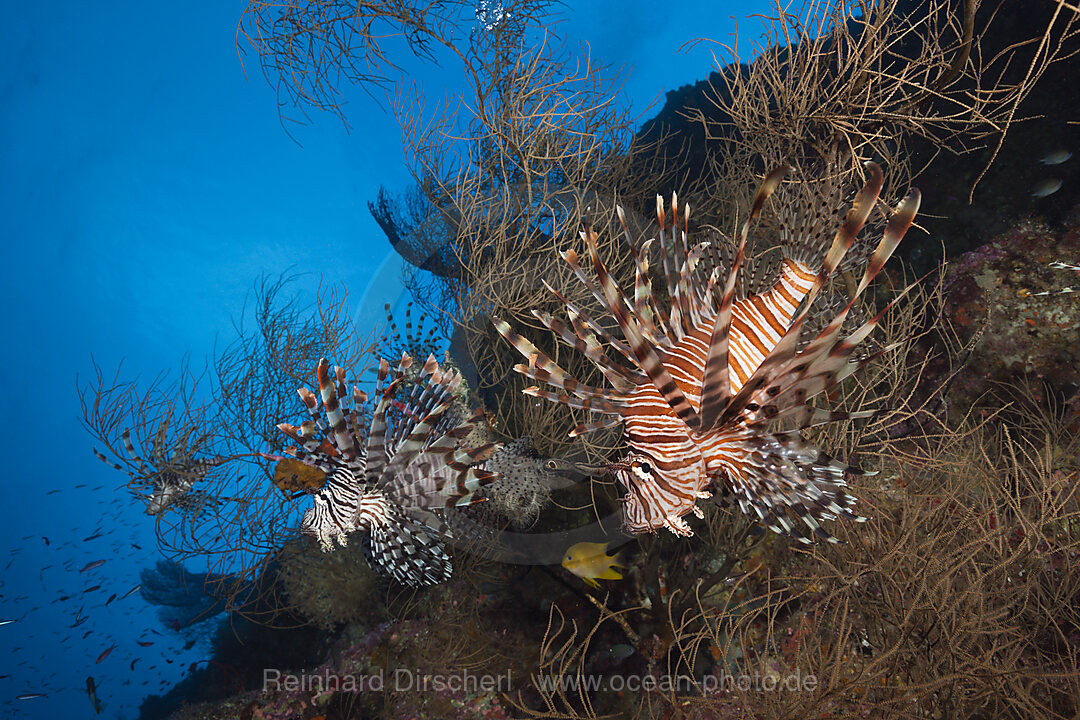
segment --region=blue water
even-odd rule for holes
[[[9,553],[0,576],[0,620],[16,620],[0,629],[0,715],[13,717],[74,718],[94,715],[84,689],[87,676],[95,677],[106,717],[134,718],[145,695],[165,692],[183,677],[191,663],[209,656],[208,626],[187,637],[168,628],[138,592],[105,606],[109,595],[127,593],[157,558],[151,519],[122,487],[125,477],[94,459],[91,439],[81,425],[75,378],[89,378],[93,359],[110,375],[123,360],[123,378],[151,378],[189,353],[197,365],[212,353],[214,341],[228,341],[255,279],[289,270],[308,274],[291,286],[310,301],[320,280],[348,287],[362,327],[381,317],[383,303],[400,299],[399,261],[365,207],[381,185],[398,192],[410,186],[396,121],[361,91],[348,92],[349,133],[333,115],[319,114],[287,135],[277,115],[274,95],[249,52],[243,68],[234,41],[243,3],[51,3],[7,2],[0,27],[0,212],[0,271],[7,340],[0,367],[7,464],[0,488],[0,540]],[[669,9],[638,0],[566,6],[561,31],[572,48],[589,42],[595,59],[629,69],[625,96],[640,111],[667,91],[702,78],[714,67],[709,44],[681,54],[680,45],[703,35],[730,43],[736,15],[745,39],[757,37],[760,25],[747,14],[768,11],[765,2],[686,2]],[[438,96],[453,90],[454,72],[408,62],[409,73]],[[81,574],[78,569],[103,558],[104,565]],[[46,697],[17,701],[22,693],[43,693]],[[72,629],[80,609],[89,619]]]

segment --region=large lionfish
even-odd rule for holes
[[[387,361],[381,360],[375,394],[377,401],[369,426],[361,410],[368,396],[356,386],[347,392],[344,367],[332,369],[325,358],[317,364],[318,397],[305,387],[297,390],[311,418],[297,427],[284,422],[277,427],[299,446],[286,451],[301,462],[325,472],[325,484],[313,493],[313,504],[303,517],[301,531],[317,538],[324,551],[346,543],[351,532],[366,533],[364,553],[375,568],[406,585],[430,585],[450,578],[452,567],[442,542],[451,534],[443,516],[445,509],[474,503],[476,490],[498,476],[477,466],[498,447],[492,443],[468,448],[462,442],[484,415],[478,410],[462,422],[456,393],[462,380],[456,370],[443,371],[432,355],[419,369],[405,353],[393,373]]]
[[[784,255],[778,279],[771,289],[736,301],[736,287],[750,225],[789,169],[781,167],[767,176],[755,196],[725,280],[717,266],[706,279],[698,266],[708,243],[690,247],[687,237],[689,207],[685,207],[680,231],[678,198],[671,199],[672,235],[665,235],[667,215],[661,198],[656,199],[662,276],[669,301],[666,312],[657,299],[650,276],[648,253],[651,240],[638,246],[632,238],[621,207],[616,209],[637,268],[634,293],[627,297],[598,256],[597,236],[586,219],[582,233],[597,280],[585,274],[573,249],[562,254],[576,275],[619,324],[625,342],[612,336],[601,324],[549,286],[567,309],[571,325],[538,311],[535,315],[562,342],[584,353],[601,371],[612,388],[589,386],[577,381],[503,321],[495,320],[496,329],[530,361],[515,368],[519,373],[556,387],[558,393],[530,386],[524,393],[610,417],[575,427],[572,436],[623,423],[630,456],[612,466],[628,493],[623,499],[626,530],[634,533],[653,532],[663,527],[678,535],[693,535],[683,517],[689,513],[704,517],[695,501],[712,496],[706,489],[713,481],[729,483],[744,513],[755,515],[773,529],[808,543],[799,519],[817,536],[836,542],[819,523],[840,516],[862,521],[852,511],[854,498],[846,493],[845,472],[863,472],[832,458],[802,437],[799,430],[823,423],[872,415],[872,411],[842,413],[813,408],[808,401],[836,384],[882,350],[861,359],[852,358],[857,346],[871,333],[886,309],[844,337],[840,331],[854,304],[903,238],[918,208],[921,196],[915,189],[897,206],[852,298],[813,340],[799,340],[812,303],[851,247],[878,198],[884,180],[879,166],[867,163],[868,178],[830,242],[822,209],[799,228],[781,228]],[[609,347],[628,362],[617,362],[607,355]],[[783,420],[788,428],[782,431],[774,426]]]

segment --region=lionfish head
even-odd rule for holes
[[[687,536],[693,535],[683,516],[692,513],[699,518],[704,516],[695,501],[712,496],[702,489],[708,484],[704,460],[695,446],[687,438],[680,460],[663,459],[639,450],[632,450],[624,461],[612,464],[610,468],[628,492],[623,498],[624,527],[627,532],[637,534],[656,531],[665,528],[678,535]]]

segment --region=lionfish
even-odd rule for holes
[[[769,290],[735,300],[749,227],[790,168],[779,167],[768,175],[758,190],[737,241],[734,257],[724,279],[718,266],[706,279],[698,266],[708,243],[688,245],[689,207],[684,207],[680,231],[678,197],[671,200],[671,236],[666,234],[668,216],[662,198],[657,198],[662,281],[670,301],[665,312],[652,287],[648,251],[653,239],[638,246],[632,238],[621,207],[616,209],[635,263],[636,275],[632,297],[623,292],[599,257],[596,234],[586,218],[582,232],[596,280],[585,274],[573,249],[561,254],[578,278],[618,324],[624,339],[617,339],[585,311],[548,286],[567,308],[570,324],[540,312],[533,313],[563,343],[587,355],[612,387],[589,386],[575,379],[503,321],[495,319],[496,329],[529,361],[514,370],[557,389],[525,388],[525,394],[608,416],[574,428],[571,437],[622,423],[629,456],[611,467],[628,492],[623,501],[625,528],[635,534],[666,528],[680,537],[693,535],[684,515],[704,516],[696,501],[711,497],[708,485],[728,483],[743,512],[805,543],[811,542],[799,520],[817,537],[837,542],[820,524],[839,516],[863,522],[852,510],[855,498],[846,492],[845,473],[868,474],[831,457],[800,435],[800,430],[824,423],[872,416],[875,411],[843,412],[813,408],[808,402],[890,347],[855,358],[855,349],[870,334],[889,307],[845,336],[840,331],[856,302],[900,242],[917,212],[921,194],[913,188],[893,213],[852,297],[813,340],[799,339],[810,307],[851,247],[877,201],[883,182],[882,169],[868,162],[866,182],[829,243],[823,209],[799,228],[781,227],[784,256],[777,281]],[[627,362],[618,362],[607,354],[612,349]]]
[[[304,386],[297,391],[311,419],[296,427],[284,422],[277,427],[299,445],[286,451],[297,460],[326,474],[324,485],[312,492],[313,504],[302,519],[301,531],[316,538],[325,552],[347,544],[350,533],[365,533],[364,552],[372,566],[401,583],[416,586],[446,581],[453,568],[442,542],[452,535],[444,517],[446,509],[468,505],[477,500],[476,491],[496,479],[496,474],[475,466],[488,458],[499,446],[489,443],[469,448],[462,442],[484,416],[480,409],[462,422],[457,393],[462,377],[454,370],[442,370],[433,355],[416,371],[412,357],[405,353],[393,373],[388,362],[381,360],[375,392],[377,402],[369,425],[361,411],[368,395],[354,385],[350,397],[345,382],[346,370],[321,359],[317,367],[318,397]]]
[[[111,467],[130,476],[132,480],[129,484],[134,495],[144,503],[146,515],[158,515],[171,508],[199,515],[233,498],[219,498],[194,489],[197,482],[204,480],[214,469],[226,462],[227,458],[216,456],[208,458],[195,458],[182,440],[169,453],[166,440],[168,423],[162,421],[152,442],[148,459],[142,458],[136,450],[129,428],[123,430],[120,438],[128,458],[125,462],[128,468],[114,462],[96,448],[92,448],[94,455]]]

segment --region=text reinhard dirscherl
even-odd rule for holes
[[[286,673],[274,668],[264,668],[263,691],[347,692],[422,692],[426,691],[477,692],[509,692],[511,688],[511,671],[501,674],[476,674],[466,670],[455,673],[433,674],[407,668],[398,668],[387,674],[381,667],[370,674],[339,674],[327,672],[320,674]],[[815,675],[797,672],[786,675],[776,673],[732,675],[722,671],[717,675],[707,675],[697,681],[687,676],[651,675],[581,675],[537,676],[531,680],[542,690],[587,691],[648,691],[652,690],[694,692],[786,692],[815,691],[819,683]]]

